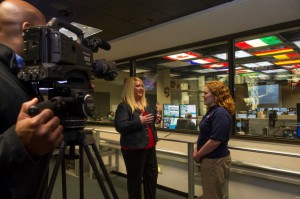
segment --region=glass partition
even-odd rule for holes
[[[251,55],[241,59],[235,58],[236,68],[236,73],[235,82],[237,109],[236,116],[237,120],[236,125],[236,135],[243,135],[259,136],[274,137],[298,138],[297,127],[297,113],[296,108],[300,98],[299,78],[300,58],[299,50],[300,38],[300,28],[294,28],[294,29],[275,31],[247,37],[236,39],[235,44],[236,51],[242,51]]]
[[[269,32],[264,31],[259,34],[233,38],[229,37],[222,42],[213,43],[181,48],[175,50],[165,51],[149,56],[141,56],[137,59],[125,61],[117,64],[119,76],[115,81],[109,82],[102,80],[95,80],[96,88],[95,97],[99,91],[109,93],[110,100],[106,102],[103,93],[97,97],[98,106],[108,106],[107,112],[115,111],[120,100],[120,96],[125,78],[129,76],[130,68],[135,71],[136,76],[140,77],[144,83],[148,102],[161,112],[163,119],[161,124],[157,126],[163,130],[193,133],[198,133],[199,122],[207,110],[204,104],[201,92],[204,88],[206,82],[213,80],[219,80],[225,82],[231,89],[237,105],[233,134],[240,137],[275,138],[290,140],[298,140],[300,136],[298,132],[297,107],[300,101],[300,27]],[[233,57],[229,57],[228,49],[234,45],[232,52]],[[106,119],[108,115],[100,114],[99,118]],[[228,75],[232,73],[234,77]]]

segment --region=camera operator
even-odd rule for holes
[[[30,117],[27,113],[28,108],[33,105],[38,103],[38,100],[30,82],[26,83],[17,78],[17,72],[22,65],[23,43],[23,30],[30,26],[38,26],[45,25],[45,17],[39,10],[27,2],[19,0],[7,0],[0,3],[0,92],[1,93],[0,104],[0,199],[38,199],[43,198],[39,194],[41,185],[45,185],[46,181],[42,182],[43,177],[47,170],[50,156],[55,147],[59,146],[63,139],[62,132],[63,128],[60,124],[59,118],[55,116],[52,110],[46,109],[34,117]]]

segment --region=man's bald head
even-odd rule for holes
[[[23,53],[23,39],[22,34],[24,30],[28,27],[33,26],[41,26],[46,24],[45,18],[43,14],[37,8],[30,4],[24,1],[20,0],[4,0],[0,5],[0,42],[6,45],[14,50],[17,54],[22,55]]]

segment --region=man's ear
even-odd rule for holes
[[[30,26],[30,23],[28,22],[23,22],[22,27],[22,29],[23,31]]]

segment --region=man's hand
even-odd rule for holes
[[[23,103],[17,120],[16,127],[16,133],[28,151],[31,155],[40,156],[44,155],[49,152],[53,151],[56,147],[60,145],[63,139],[62,131],[63,133],[63,128],[60,124],[60,119],[54,115],[53,111],[49,109],[45,109],[39,114],[31,118],[27,113],[29,107],[38,103],[38,99],[34,98],[33,100]]]

